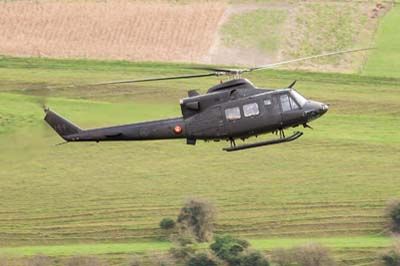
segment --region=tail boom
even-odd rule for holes
[[[83,130],[51,110],[47,110],[45,120],[65,141],[115,141],[140,140],[152,140],[163,139],[186,138],[185,133],[186,132],[184,120],[182,117],[176,118],[153,121],[115,126]]]

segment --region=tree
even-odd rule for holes
[[[212,236],[213,227],[213,223],[215,219],[215,208],[211,203],[206,200],[202,199],[196,199],[192,198],[192,199],[187,200],[184,206],[181,210],[178,216],[177,221],[179,223],[181,231],[190,231],[195,237],[197,242],[205,242],[210,240]]]
[[[400,200],[398,199],[393,199],[395,200],[390,200],[387,205],[385,211],[387,219],[387,230],[393,233],[400,233]]]
[[[312,243],[303,246],[286,249],[279,249],[272,252],[272,260],[276,265],[281,266],[288,266],[292,265],[303,266],[330,266],[334,264],[334,261],[329,250],[321,245]]]

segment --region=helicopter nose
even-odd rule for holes
[[[308,122],[316,119],[321,116],[327,112],[329,108],[327,104],[322,103],[313,101],[310,101],[305,109],[304,115],[306,118],[306,119]]]
[[[328,111],[329,107],[327,104],[321,103],[319,112],[321,116],[322,115],[324,114]]]

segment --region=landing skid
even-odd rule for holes
[[[228,152],[235,151],[252,148],[263,146],[271,145],[276,144],[293,141],[302,136],[304,134],[301,132],[295,132],[294,134],[288,137],[285,137],[273,140],[255,143],[250,144],[246,144],[238,146],[233,146],[226,148],[223,149],[223,150]]]

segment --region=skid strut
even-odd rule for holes
[[[226,148],[223,149],[223,150],[228,152],[235,151],[252,148],[263,146],[271,145],[276,144],[293,141],[302,136],[304,134],[301,132],[296,132],[292,135],[288,137],[285,137],[285,136],[282,129],[279,135],[284,136],[278,139],[267,141],[249,144],[241,145],[237,146],[233,146]]]

